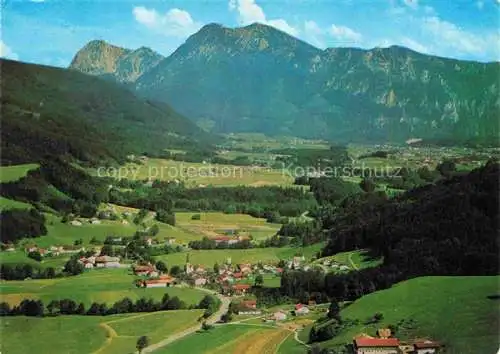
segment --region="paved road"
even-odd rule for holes
[[[158,349],[167,346],[173,342],[185,337],[196,332],[201,329],[201,324],[197,324],[181,332],[172,335],[157,343],[151,345],[144,349],[142,353],[149,353],[153,352]],[[221,303],[219,310],[206,320],[207,324],[211,325],[219,321],[222,315],[228,311],[229,305],[232,300],[228,297],[224,296],[220,294],[215,295],[220,299]],[[197,289],[208,293],[214,296],[214,291],[202,288],[197,288]]]

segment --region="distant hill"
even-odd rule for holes
[[[142,99],[137,97],[130,91],[115,83],[68,70],[5,60],[1,60],[2,83],[2,129],[1,134],[2,164],[12,164],[38,162],[52,156],[64,156],[83,163],[96,163],[102,161],[123,160],[127,154],[157,153],[168,147],[184,147],[188,149],[201,145],[210,140],[209,136],[189,120],[175,112],[166,104]],[[90,73],[102,72],[113,66],[111,62],[108,66],[89,68]]]
[[[331,139],[339,141],[380,141],[403,142],[410,138],[422,138],[427,140],[460,142],[471,141],[497,143],[500,101],[497,78],[500,73],[500,63],[482,63],[449,59],[426,55],[398,46],[365,50],[353,48],[332,48],[320,50],[270,26],[255,24],[240,28],[230,29],[217,24],[209,24],[193,35],[170,56],[144,65],[131,76],[127,76],[119,64],[134,52],[122,50],[117,58],[111,46],[99,49],[101,54],[85,55],[88,59],[84,66],[79,59],[87,50],[82,49],[71,65],[72,69],[99,75],[105,74],[88,68],[94,64],[99,68],[106,68],[105,75],[130,84],[143,96],[167,102],[180,112],[196,121],[211,122],[217,132],[236,132],[249,131]]]

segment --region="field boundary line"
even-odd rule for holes
[[[118,335],[116,331],[110,326],[104,322],[103,322],[98,325],[106,331],[107,335],[106,341],[103,344],[103,345],[91,354],[96,354],[100,353],[110,345],[111,345],[113,338],[118,337]]]
[[[295,331],[287,330],[291,332],[287,335],[287,336],[283,338],[281,342],[276,346],[276,350],[273,352],[276,354],[279,352],[279,349],[281,346]]]

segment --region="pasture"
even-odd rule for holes
[[[229,324],[217,327],[207,332],[198,332],[171,344],[159,350],[158,354],[193,353],[228,354],[230,353],[239,354],[249,354],[274,353],[286,337],[293,335],[290,331],[272,326],[260,325]]]
[[[265,239],[274,235],[280,229],[281,224],[267,223],[265,218],[255,218],[249,215],[239,214],[226,214],[218,212],[184,213],[176,213],[176,226],[192,233],[200,235],[197,239],[201,239],[204,236],[210,237],[217,236],[228,233],[236,233],[242,236],[251,236],[255,240]],[[200,220],[192,220],[192,216],[196,214],[200,215]]]
[[[21,164],[23,165],[4,166],[0,167],[0,183],[14,182],[25,176],[31,170],[37,169],[40,166],[37,164]]]
[[[190,263],[203,265],[211,268],[216,263],[222,264],[230,257],[232,264],[245,263],[250,263],[254,264],[259,262],[268,263],[276,263],[282,259],[290,259],[294,256],[303,254],[306,260],[310,259],[322,248],[323,244],[319,243],[310,246],[293,248],[292,247],[274,248],[229,249],[203,250],[192,250],[188,252],[182,252],[163,255],[155,257],[157,260],[161,260],[167,263],[168,267],[175,265],[183,266],[189,253]]]
[[[59,353],[86,354],[92,353],[111,354],[131,354],[136,353],[135,345],[138,337],[146,335],[153,344],[175,333],[197,324],[197,319],[202,315],[202,310],[180,310],[140,314],[126,314],[107,316],[62,316],[41,318],[25,317],[4,317],[0,324],[2,333],[2,352],[14,354],[22,354],[31,352],[35,348],[39,354]]]
[[[424,337],[429,337],[445,344],[450,353],[494,353],[498,348],[499,343],[498,332],[499,324],[497,316],[499,310],[498,289],[499,276],[485,276],[469,277],[463,276],[451,277],[437,276],[435,277],[422,277],[399,283],[389,289],[380,291],[364,296],[343,309],[340,316],[344,319],[359,320],[359,324],[344,331],[329,341],[321,343],[321,347],[332,347],[336,345],[351,343],[353,336],[364,332],[370,335],[375,335],[376,329],[400,323],[397,334],[400,339]],[[384,319],[375,324],[365,325],[366,321],[377,312],[382,313]]]
[[[293,185],[293,178],[279,170],[268,169],[270,168],[231,165],[195,163],[162,159],[156,159],[150,158],[144,164],[128,163],[122,166],[120,170],[121,176],[125,178],[137,180],[155,180],[172,181],[176,180],[184,182],[187,187],[220,186],[237,186],[241,185],[250,186],[279,185]]]
[[[199,303],[205,294],[197,289],[176,287],[162,288],[137,288],[134,283],[135,277],[129,274],[130,269],[94,269],[77,276],[52,279],[36,279],[24,281],[0,281],[0,301],[4,301],[12,305],[18,304],[23,299],[40,299],[46,304],[52,300],[57,300],[68,298],[78,302],[82,302],[87,309],[93,302],[111,304],[128,296],[133,302],[143,297],[159,301],[166,292],[172,297],[177,296],[188,305]]]
[[[28,209],[32,208],[31,204],[26,203],[5,198],[0,196],[0,210],[17,209]]]

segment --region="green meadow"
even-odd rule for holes
[[[63,353],[86,354],[92,353],[113,354],[129,354],[136,353],[135,345],[139,336],[146,335],[153,344],[175,333],[197,324],[197,320],[202,314],[203,310],[180,310],[139,314],[127,314],[108,316],[62,316],[41,318],[25,317],[4,317],[0,324],[2,335],[1,352],[16,354],[30,353],[35,348],[39,354]]]
[[[186,337],[163,348],[159,349],[157,353],[162,354],[193,353],[215,353],[219,354],[226,353],[232,353],[236,345],[243,342],[254,335],[264,336],[274,329],[257,326],[231,325],[219,326],[207,332],[198,332]],[[256,351],[254,354],[258,354]]]
[[[183,266],[186,262],[186,256],[189,254],[190,263],[204,265],[211,268],[215,263],[223,264],[230,257],[232,264],[245,263],[257,263],[260,261],[264,263],[276,263],[282,259],[290,259],[296,255],[303,254],[307,261],[322,249],[323,244],[319,243],[310,246],[294,248],[290,247],[276,248],[262,248],[240,249],[201,250],[192,250],[188,252],[182,252],[159,256],[154,258],[166,262],[169,267],[176,265]]]
[[[18,201],[17,201],[3,197],[0,196],[0,210],[17,209],[30,209],[32,206],[30,204]]]
[[[190,288],[173,287],[167,288],[137,288],[134,283],[135,277],[131,275],[129,269],[94,269],[77,276],[52,279],[37,279],[26,281],[0,281],[0,301],[5,301],[12,305],[18,304],[23,298],[40,299],[46,304],[52,300],[57,300],[68,298],[78,302],[83,302],[87,308],[94,302],[111,304],[128,296],[133,301],[143,297],[159,301],[166,292],[171,296],[177,296],[188,304],[197,304],[205,294],[198,290]]]
[[[334,347],[338,345],[351,343],[354,336],[363,333],[375,336],[377,329],[400,323],[396,336],[401,339],[427,337],[444,343],[450,353],[472,354],[496,352],[499,344],[498,331],[499,326],[498,317],[500,301],[498,295],[499,276],[488,276],[468,277],[464,276],[450,277],[422,277],[399,283],[391,288],[367,295],[355,301],[341,311],[342,319],[359,320],[359,324],[343,331],[331,340],[321,343],[321,347]],[[384,317],[379,323],[367,325],[363,324],[376,313],[381,313]]]
[[[23,165],[4,166],[0,167],[0,182],[3,183],[16,181],[25,176],[30,170],[34,170],[40,166],[37,164],[21,164]]]

